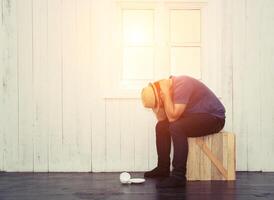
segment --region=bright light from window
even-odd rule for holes
[[[154,49],[153,45],[154,37],[154,10],[141,10],[128,9],[123,11],[123,34],[124,38],[123,67],[123,80],[145,80],[153,78],[154,62]]]
[[[135,27],[133,28],[127,32],[125,36],[125,40],[129,42],[131,44],[141,44],[145,39],[145,33],[144,33],[145,31],[140,28],[142,27]]]
[[[123,25],[124,43],[127,45],[145,45],[152,44],[154,37],[154,12],[151,10],[124,10],[123,13]]]

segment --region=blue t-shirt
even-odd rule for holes
[[[186,76],[171,76],[173,84],[172,83],[173,99],[173,103],[176,104],[185,104],[187,105],[183,115],[186,115],[192,113],[208,113],[220,118],[225,118],[225,109],[223,105],[213,92],[205,85],[201,82],[193,78]]]

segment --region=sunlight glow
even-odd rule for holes
[[[138,27],[135,27],[128,31],[128,33],[124,36],[126,37],[125,40],[129,42],[131,44],[139,44],[143,42],[144,40],[145,42],[145,31]]]
[[[146,45],[151,44],[153,43],[154,35],[154,14],[152,10],[124,10],[123,15],[123,27],[124,41],[125,45]]]

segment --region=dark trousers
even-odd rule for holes
[[[188,152],[188,137],[198,137],[207,135],[219,132],[223,128],[225,123],[225,119],[218,118],[210,114],[203,113],[199,114],[191,114],[184,116],[173,122],[168,122],[167,120],[158,122],[156,126],[156,143],[158,158],[158,167],[166,169],[169,169],[170,165],[171,138],[173,142],[174,154],[172,163],[173,167],[172,175],[179,179],[185,179],[186,171],[186,167]]]

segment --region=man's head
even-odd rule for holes
[[[144,106],[144,107],[149,108],[155,109],[157,110],[161,107],[163,107],[163,103],[161,97],[161,89],[160,84],[169,84],[172,82],[170,81],[166,81],[171,79],[163,79],[152,83],[149,83],[147,87],[143,88],[142,92],[141,93],[142,102]]]

